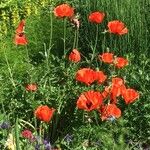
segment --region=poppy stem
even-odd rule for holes
[[[98,28],[99,30],[98,25],[97,23],[96,28],[96,33],[95,44],[93,50],[93,52],[91,60],[92,62],[95,56],[95,53],[98,40]]]
[[[29,62],[29,52],[27,47],[26,45],[26,50],[27,62]]]
[[[99,126],[98,119],[98,117],[96,111],[93,111],[95,119],[97,125]]]
[[[19,139],[19,135],[20,133],[18,125],[19,123],[18,116],[15,123],[15,136],[16,142],[15,140],[16,148],[18,150],[20,150]]]
[[[76,45],[76,40],[77,34],[77,30],[75,30],[74,36],[73,49],[76,48],[77,48]]]
[[[77,50],[78,46],[78,40],[79,30],[78,27],[75,31],[74,35],[74,39],[73,48],[74,50],[76,48]]]
[[[40,122],[39,132],[40,142],[41,144],[42,141],[41,136],[42,138],[42,134],[43,122]]]
[[[106,37],[104,33],[104,36],[102,44],[102,53],[104,53],[105,47]]]
[[[49,57],[50,51],[52,47],[52,43],[53,33],[53,14],[52,9],[53,9],[51,5],[51,7],[50,10],[51,8],[50,13],[50,39],[49,44],[48,55],[48,59]]]
[[[6,62],[10,76],[10,78],[9,78],[12,83],[13,86],[16,87],[13,77],[13,75],[8,61],[5,51],[4,50],[4,54]]]
[[[76,35],[77,33],[76,38],[76,48],[78,48],[78,44],[79,36],[79,29],[77,27],[77,31]]]
[[[63,38],[64,46],[64,59],[66,55],[66,25],[67,21],[65,17],[64,19],[64,34]]]

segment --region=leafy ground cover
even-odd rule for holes
[[[149,112],[150,106],[149,102],[150,80],[149,37],[149,13],[150,1],[145,1],[128,0],[122,1],[109,0],[97,1],[84,1],[76,0],[74,1],[60,1],[53,3],[52,1],[47,5],[41,8],[39,13],[20,20],[15,28],[10,27],[10,32],[1,38],[0,64],[1,70],[0,78],[1,82],[0,87],[0,103],[1,107],[0,124],[0,141],[1,149],[26,149],[38,149],[42,150],[47,149],[80,149],[94,150],[105,149],[148,149],[150,142],[150,117]]]

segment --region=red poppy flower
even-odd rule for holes
[[[98,84],[100,84],[104,82],[107,78],[107,74],[106,76],[102,71],[97,71],[95,72],[96,74],[96,79],[98,82]]]
[[[17,45],[26,45],[28,42],[26,37],[24,33],[25,21],[26,20],[22,20],[19,24],[16,30],[16,33],[14,39],[14,43]]]
[[[58,6],[54,9],[54,15],[57,17],[63,18],[64,17],[72,17],[74,14],[74,8],[71,7],[67,4],[62,4]]]
[[[31,131],[29,130],[25,130],[21,132],[22,137],[29,139],[32,139],[33,137],[33,135]]]
[[[122,35],[128,33],[128,29],[125,27],[124,23],[118,20],[113,20],[115,21],[110,21],[108,24],[108,26],[109,30],[107,30],[111,33],[118,34],[118,35]]]
[[[102,103],[103,98],[102,97],[101,93],[100,92],[92,91],[93,90],[86,92],[80,95],[79,99],[77,101],[77,106],[79,109],[83,109],[87,111],[91,111],[95,109],[99,108]]]
[[[102,93],[103,99],[105,99],[108,95],[109,97],[110,91],[110,87],[106,86],[103,92]]]
[[[124,99],[126,104],[129,104],[133,102],[137,99],[139,98],[139,94],[136,90],[132,89],[126,89],[123,93],[122,95]]]
[[[113,77],[112,80],[112,85],[118,87],[119,87],[124,84],[124,82],[122,78],[117,77]]]
[[[97,23],[98,24],[102,22],[104,18],[105,14],[102,12],[94,12],[90,14],[89,17],[89,21],[93,23]]]
[[[17,45],[26,45],[28,42],[26,37],[24,33],[19,33],[21,34],[16,34],[14,39],[14,43]]]
[[[109,105],[102,106],[100,110],[101,116],[102,121],[109,119],[108,118],[113,116],[113,117],[117,118],[121,117],[121,110],[114,104],[107,104]]]
[[[23,33],[24,31],[25,24],[25,20],[22,20],[19,24],[16,30],[16,33]]]
[[[69,56],[69,60],[76,63],[80,61],[81,60],[81,56],[79,51],[77,49],[73,49]]]
[[[90,85],[92,83],[96,80],[96,75],[95,71],[89,68],[84,68],[79,70],[78,70],[75,77],[77,81],[79,81],[85,83],[86,85]]]
[[[33,83],[31,84],[27,84],[25,88],[26,88],[27,91],[35,92],[37,89],[37,85]]]
[[[125,87],[123,79],[117,77],[113,77],[115,78],[112,78],[112,85],[110,93],[112,93],[110,95],[112,104],[113,103],[117,103],[117,99],[116,98],[122,95],[123,92],[125,91],[126,87]]]
[[[99,59],[106,63],[111,63],[109,64],[113,63],[114,59],[113,57],[113,53],[111,53],[105,52],[107,53],[103,53],[102,55],[99,55]]]
[[[115,58],[115,62],[114,65],[118,68],[122,68],[127,65],[128,65],[128,60],[124,58],[120,57],[116,57],[118,58]]]
[[[40,106],[36,109],[34,113],[36,117],[40,120],[45,122],[49,122],[51,119],[55,110],[54,108],[49,108],[49,107],[45,105],[46,106]]]

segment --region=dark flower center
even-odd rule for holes
[[[86,101],[86,107],[87,105],[88,109],[90,109],[92,105],[92,102],[88,101],[87,103]]]

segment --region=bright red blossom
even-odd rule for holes
[[[113,77],[115,78],[112,78],[112,84],[110,94],[111,102],[113,103],[117,103],[117,99],[116,98],[122,95],[123,92],[125,91],[126,87],[125,87],[123,79],[117,77]]]
[[[69,60],[76,63],[80,61],[81,60],[81,56],[79,51],[77,49],[73,49],[71,53],[69,55]]]
[[[110,21],[108,24],[108,30],[110,33],[119,34],[117,35],[122,35],[128,33],[128,29],[125,27],[124,23],[118,20],[113,20],[115,21]]]
[[[115,57],[115,61],[114,65],[118,68],[122,68],[127,65],[128,65],[128,60],[122,57],[117,57],[116,59]]]
[[[106,86],[103,92],[102,93],[103,99],[104,99],[108,97],[110,93],[110,87]]]
[[[14,43],[17,45],[26,45],[28,42],[25,34],[24,34],[25,20],[22,20],[19,24],[16,30],[16,33],[14,39]]]
[[[117,77],[113,77],[112,80],[112,85],[119,87],[124,84],[124,80],[121,78]]]
[[[102,103],[103,98],[100,92],[92,91],[93,90],[86,92],[80,95],[79,99],[77,101],[77,106],[79,109],[83,109],[87,111],[91,111],[95,109],[98,109]]]
[[[34,92],[37,90],[37,85],[33,83],[31,84],[27,84],[25,88],[27,91]]]
[[[64,17],[72,17],[74,14],[74,8],[71,7],[67,4],[62,4],[58,6],[54,9],[54,15],[57,17],[63,18]]]
[[[77,81],[79,81],[85,83],[87,85],[89,85],[94,82],[96,78],[95,79],[96,75],[95,71],[89,68],[84,68],[79,70],[78,70],[75,77]]]
[[[45,122],[49,122],[51,119],[55,110],[54,108],[49,108],[49,107],[45,105],[46,106],[40,106],[36,109],[34,113],[36,117],[40,120]]]
[[[96,76],[96,79],[98,83],[99,84],[103,83],[107,78],[107,75],[104,74],[103,71],[97,71],[95,72]]]
[[[102,12],[94,12],[90,14],[88,19],[89,19],[90,22],[99,24],[100,23],[103,21],[105,14]]]
[[[124,99],[126,104],[129,104],[133,102],[137,99],[139,98],[139,94],[136,90],[132,89],[126,89],[123,93],[122,95]]]
[[[113,117],[117,118],[121,117],[121,110],[114,104],[110,104],[102,106],[100,110],[101,116],[102,121],[109,119],[108,118],[113,116]]]
[[[16,30],[16,33],[20,33],[24,32],[25,22],[25,20],[24,20],[20,21],[20,22]]]
[[[26,45],[28,42],[26,37],[24,33],[19,33],[21,34],[16,34],[14,39],[14,43],[17,45]]]
[[[111,63],[109,64],[113,63],[114,59],[113,57],[113,53],[105,52],[107,53],[103,53],[102,55],[99,55],[99,59],[104,62],[107,63]]]

